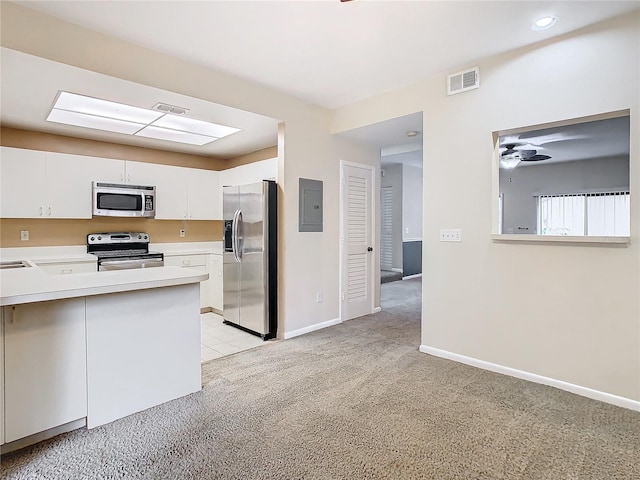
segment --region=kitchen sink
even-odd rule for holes
[[[0,262],[0,269],[8,269],[27,268],[31,267],[31,265],[25,261],[17,260],[15,261],[4,261]]]

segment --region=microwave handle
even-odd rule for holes
[[[141,195],[141,200],[142,198],[141,205],[141,215],[144,216],[145,210],[145,195],[143,191],[140,195]]]

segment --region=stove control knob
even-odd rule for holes
[[[138,239],[141,239],[142,238],[141,235],[138,235]]]
[[[95,239],[94,235],[93,237],[92,235],[90,238],[91,241],[94,241]]]
[[[148,238],[148,236],[146,235],[144,235],[144,239],[147,240]]]
[[[100,236],[97,237],[98,240],[102,240],[102,237]]]

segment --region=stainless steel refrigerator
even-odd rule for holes
[[[224,323],[231,325],[259,336],[266,340],[275,337],[277,332],[277,187],[275,182],[266,180],[259,183],[244,185],[223,187],[224,250],[223,257],[223,266],[224,304],[223,309]]]

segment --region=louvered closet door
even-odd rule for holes
[[[380,257],[381,270],[392,270],[393,242],[393,186],[381,188],[381,224]]]
[[[373,259],[372,210],[371,206],[372,192],[372,170],[350,166],[343,166],[343,228],[344,256],[343,260],[342,319],[345,320],[372,313],[372,269]]]

